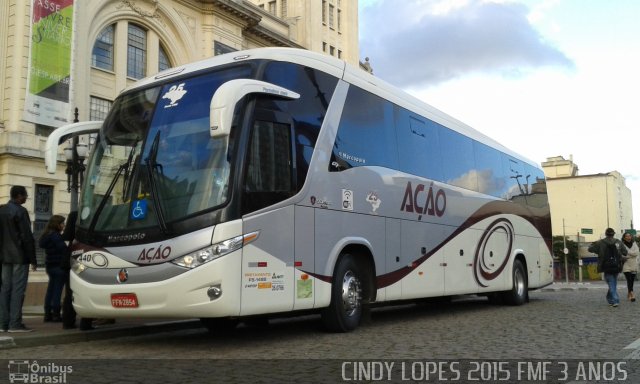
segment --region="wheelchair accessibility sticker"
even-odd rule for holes
[[[130,217],[133,220],[141,220],[146,218],[147,212],[147,200],[135,200],[131,206]]]

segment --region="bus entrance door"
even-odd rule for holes
[[[295,275],[294,277],[295,208],[292,204],[283,206],[278,204],[294,195],[296,191],[292,119],[287,115],[280,112],[256,108],[245,157],[242,202],[244,233],[259,231],[259,237],[243,249],[241,315],[246,315],[289,311],[293,310]]]

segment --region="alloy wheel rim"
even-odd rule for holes
[[[342,286],[342,297],[344,310],[347,316],[352,316],[356,312],[360,305],[360,283],[358,279],[353,272],[354,271],[349,270],[344,274]]]
[[[514,277],[515,281],[515,285],[516,293],[518,297],[522,297],[524,296],[525,284],[525,280],[521,270],[517,269]]]

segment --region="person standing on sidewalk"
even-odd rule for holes
[[[72,300],[72,291],[70,287],[70,277],[72,262],[72,258],[70,254],[62,260],[62,267],[65,272],[64,291],[64,297],[62,307],[62,315],[63,329],[72,329],[76,328],[76,317],[77,315],[73,307]],[[75,225],[77,218],[77,211],[71,211],[68,217],[67,224],[64,229],[62,235],[63,239],[68,242],[68,246],[70,249],[75,237]]]
[[[627,254],[627,250],[623,243],[619,240],[614,238],[615,232],[612,228],[607,228],[605,232],[606,237],[593,243],[589,246],[588,251],[598,255],[598,273],[604,273],[604,278],[608,285],[608,289],[606,299],[610,306],[615,307],[619,306],[619,297],[617,293],[617,278],[622,268],[623,258]]]
[[[61,301],[62,293],[65,283],[65,272],[62,267],[63,258],[70,258],[70,252],[68,247],[63,238],[61,233],[65,225],[65,217],[58,215],[53,215],[49,220],[46,227],[39,240],[39,246],[45,250],[46,257],[45,260],[46,270],[49,280],[45,296],[44,309],[44,322],[61,322]]]
[[[622,237],[622,241],[627,251],[627,259],[624,264],[622,271],[627,281],[628,295],[628,300],[632,302],[636,300],[633,290],[634,283],[638,268],[637,258],[640,253],[640,249],[634,240],[632,234],[628,232],[625,232]]]
[[[11,198],[8,203],[0,206],[0,237],[2,265],[2,285],[0,289],[0,326],[2,331],[17,332],[29,332],[33,330],[26,327],[22,320],[22,309],[28,278],[30,263],[34,272],[37,268],[35,242],[31,228],[31,222],[27,209],[22,206],[28,197],[25,186],[11,186],[10,193]]]

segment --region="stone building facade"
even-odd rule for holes
[[[269,11],[269,3],[245,0],[5,0],[0,3],[0,200],[8,201],[10,186],[18,184],[26,186],[30,197],[25,206],[29,210],[37,235],[52,214],[68,214],[71,202],[62,147],[59,153],[59,164],[56,175],[46,174],[44,164],[44,148],[47,137],[56,127],[71,122],[76,118],[80,121],[103,120],[113,101],[122,90],[137,80],[154,74],[162,70],[215,55],[239,50],[268,46],[304,48],[324,52],[340,57],[358,66],[357,0],[340,0],[316,1],[298,0],[278,1],[285,14]],[[33,60],[31,43],[46,34],[63,36],[71,28],[72,34],[58,40],[70,53],[70,69],[61,82],[68,87],[67,112],[54,124],[39,122],[37,108],[43,108],[27,96],[35,66],[60,59],[54,55],[40,57],[40,63]],[[32,28],[34,11],[47,13],[46,23]],[[330,5],[335,18],[329,19],[316,4],[321,4],[328,12]],[[27,118],[25,110],[31,111],[32,118]],[[72,112],[77,108],[77,116]]]

